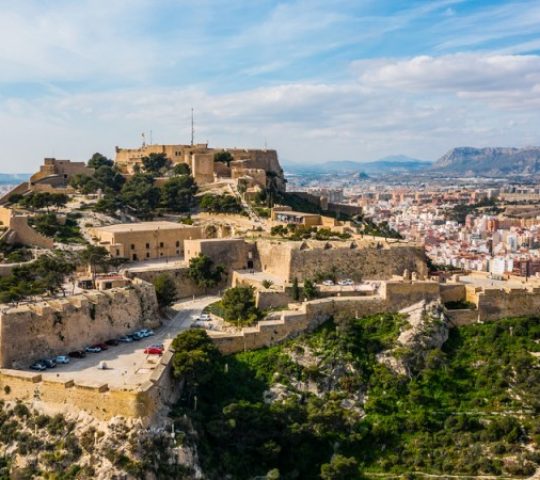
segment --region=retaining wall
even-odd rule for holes
[[[325,321],[332,317],[337,321],[345,320],[352,317],[356,317],[398,310],[422,300],[433,301],[439,299],[439,291],[438,284],[434,282],[388,282],[386,288],[382,288],[378,295],[359,297],[338,297],[318,299],[303,303],[299,310],[289,310],[282,312],[279,319],[268,320],[259,322],[255,327],[245,328],[239,333],[227,334],[208,330],[209,334],[223,354],[232,354],[243,350],[256,349],[273,345],[304,332],[314,329]]]
[[[228,280],[228,276],[225,276],[220,284],[214,288],[210,289],[206,289],[196,286],[187,275],[188,270],[187,266],[175,269],[159,270],[150,270],[142,272],[129,272],[129,269],[126,271],[130,277],[134,277],[139,278],[147,282],[152,283],[156,277],[162,274],[167,274],[172,278],[176,287],[177,299],[183,299],[190,298],[194,296],[198,296],[210,294],[214,294],[225,288]]]
[[[461,284],[440,284],[440,288],[441,300],[443,303],[464,301],[466,297],[466,292],[465,285]]]
[[[162,408],[171,405],[178,399],[182,386],[182,382],[174,380],[171,374],[170,367],[173,351],[166,351],[147,381],[138,388],[130,389],[109,388],[106,383],[79,383],[75,380],[44,379],[41,374],[8,369],[0,369],[0,400],[20,400],[40,410],[40,402],[46,403],[48,407],[52,407],[62,412],[73,410],[83,410],[102,420],[107,420],[115,416],[134,417],[141,418],[144,424],[150,424]]]
[[[81,349],[90,344],[103,342],[110,338],[115,337],[144,326],[153,327],[159,325],[159,318],[154,286],[140,280],[135,280],[132,286],[104,291],[96,291],[64,298],[52,299],[44,302],[28,304],[6,309],[0,313],[0,367],[9,368],[27,366],[37,359],[66,353],[72,350]]]

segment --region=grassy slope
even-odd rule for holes
[[[399,316],[378,315],[354,321],[349,329],[336,333],[333,325],[328,324],[315,333],[292,341],[288,344],[225,358],[227,372],[199,394],[197,413],[180,407],[178,414],[187,411],[193,418],[198,434],[198,445],[203,466],[210,478],[222,478],[226,473],[240,479],[266,474],[271,468],[279,468],[282,478],[319,478],[320,466],[330,461],[333,452],[355,457],[360,465],[359,476],[383,472],[401,473],[418,471],[434,473],[529,475],[540,460],[536,442],[540,440],[540,423],[536,416],[540,406],[540,373],[537,359],[528,352],[539,352],[540,324],[537,319],[506,319],[496,323],[467,326],[453,331],[443,349],[431,351],[424,368],[412,378],[397,377],[374,359],[376,353],[391,346],[403,322]],[[320,397],[295,389],[296,380],[311,380],[323,384],[333,376],[332,390]],[[273,383],[284,384],[289,394],[289,400],[268,405],[263,402],[263,392]],[[363,406],[366,414],[363,418],[342,406],[343,399],[351,399],[359,391],[368,394]],[[304,367],[294,362],[289,353],[308,349],[317,354],[319,366]],[[355,369],[339,369],[350,363]]]

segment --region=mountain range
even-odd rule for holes
[[[382,158],[378,160],[369,162],[345,161],[334,161],[318,164],[305,165],[301,164],[287,162],[283,162],[283,168],[287,174],[298,174],[302,173],[323,174],[334,174],[354,172],[363,172],[368,174],[385,173],[397,173],[423,170],[431,167],[431,162],[417,159],[402,155],[395,155]]]
[[[522,148],[498,147],[475,148],[471,147],[458,147],[451,150],[436,161],[432,162],[417,159],[402,155],[389,156],[375,161],[367,162],[345,161],[333,161],[320,164],[306,165],[284,162],[284,169],[287,174],[341,174],[362,172],[369,175],[378,174],[394,174],[415,172],[436,175],[482,176],[491,177],[509,175],[533,175],[540,174],[540,147],[526,147]]]
[[[523,175],[537,174],[540,173],[540,147],[511,148],[501,147],[474,148],[472,147],[459,147],[451,150],[432,165],[432,170],[437,172],[467,176],[479,175],[484,176],[497,176],[510,174]]]
[[[29,179],[30,175],[31,174],[14,174],[0,173],[0,185],[5,185],[18,184],[25,181]]]

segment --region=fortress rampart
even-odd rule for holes
[[[17,214],[14,210],[0,206],[0,223],[7,228],[6,232],[0,237],[8,243],[19,243],[48,249],[53,248],[54,244],[53,239],[42,235],[31,227],[28,225],[28,217],[25,215]]]
[[[6,368],[27,366],[35,360],[59,354],[64,354],[71,350],[81,349],[90,344],[101,342],[142,326],[156,326],[159,322],[154,286],[140,280],[135,280],[132,286],[104,291],[99,291],[36,303],[27,304],[5,309],[0,313],[0,366]]]
[[[278,277],[287,282],[291,282],[295,277],[301,282],[307,279],[312,279],[319,274],[334,272],[340,277],[348,277],[356,281],[360,281],[364,279],[390,279],[394,275],[401,275],[404,270],[417,272],[420,278],[425,278],[427,274],[427,268],[425,260],[425,253],[421,247],[404,243],[388,244],[382,248],[376,248],[353,241],[343,242],[306,241],[300,242],[293,242],[266,240],[259,240],[256,245],[262,270]]]
[[[116,147],[116,155],[115,162],[122,172],[131,174],[134,170],[134,166],[142,162],[142,158],[152,153],[165,155],[173,164],[184,163],[190,166],[192,174],[199,185],[203,185],[214,182],[216,176],[239,178],[245,175],[253,177],[258,184],[265,187],[267,175],[272,175],[277,179],[276,184],[277,188],[285,190],[285,184],[281,167],[275,150],[247,149],[237,149],[211,148],[206,144],[185,145],[179,144],[153,144],[144,145],[139,148],[124,148]],[[229,153],[234,157],[229,166],[214,161],[214,154],[224,151]]]
[[[209,330],[209,334],[223,354],[230,354],[245,350],[261,348],[273,345],[304,332],[312,330],[333,316],[338,321],[354,317],[399,310],[422,300],[433,301],[439,299],[439,284],[435,282],[418,282],[390,281],[383,285],[379,295],[347,297],[336,297],[314,300],[303,303],[299,310],[289,310],[282,312],[279,319],[262,321],[254,327],[245,328],[240,332],[232,334],[225,334]]]
[[[149,424],[164,405],[172,404],[178,397],[182,383],[173,379],[170,370],[172,351],[167,351],[161,358],[149,379],[138,388],[130,389],[111,388],[105,383],[80,383],[72,380],[44,379],[41,374],[9,369],[0,369],[0,400],[20,400],[32,405],[39,410],[41,402],[47,404],[48,409],[54,409],[63,413],[70,410],[83,410],[102,420],[107,420],[116,416],[140,418],[145,424]]]

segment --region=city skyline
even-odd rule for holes
[[[367,161],[398,153],[433,161],[454,146],[522,146],[539,144],[540,116],[540,6],[535,2],[484,1],[384,2],[318,1],[207,2],[138,0],[103,2],[1,2],[0,125],[4,146],[3,172],[32,171],[46,155],[85,161],[95,150],[113,156],[115,146],[139,146],[142,131],[160,143],[189,143],[191,107],[195,109],[195,140],[217,146],[275,147],[285,162],[306,163],[339,160]]]

